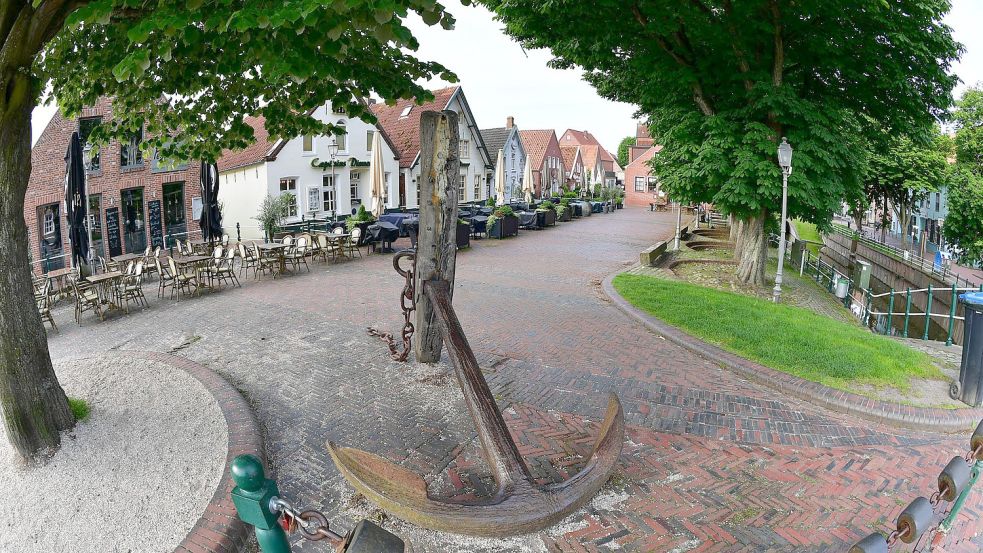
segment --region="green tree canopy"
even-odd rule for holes
[[[958,128],[955,138],[956,165],[948,191],[948,213],[944,222],[943,232],[946,240],[954,244],[961,260],[972,263],[983,262],[983,89],[978,85],[965,91],[958,103],[954,115]]]
[[[272,137],[286,137],[335,131],[310,117],[310,110],[328,101],[345,107],[352,116],[373,120],[362,101],[372,93],[392,102],[399,98],[427,98],[428,92],[417,83],[438,75],[447,80],[455,79],[443,66],[413,57],[418,44],[402,20],[413,11],[429,24],[453,25],[453,19],[435,0],[347,0],[339,3],[316,0],[156,0],[6,0],[0,3],[0,239],[0,280],[6,284],[0,291],[0,404],[7,436],[26,463],[52,452],[59,444],[59,434],[75,423],[52,368],[45,335],[33,299],[23,205],[31,168],[31,113],[47,87],[69,118],[106,95],[112,98],[113,120],[95,129],[94,141],[126,137],[142,126],[149,138],[144,147],[160,149],[163,157],[214,160],[224,148],[243,147],[253,139],[253,129],[243,121],[247,115],[263,115]]]
[[[982,85],[977,85],[966,90],[957,103],[957,107],[953,115],[958,127],[955,139],[955,148],[956,160],[978,175],[983,176],[983,90]]]
[[[617,157],[619,165],[623,168],[627,166],[629,162],[629,149],[636,144],[636,138],[633,136],[626,136],[619,144],[617,152]]]
[[[780,208],[782,179],[776,161],[776,144],[786,135],[795,149],[789,196],[789,215],[824,225],[843,200],[861,186],[862,136],[885,127],[895,134],[924,135],[952,103],[951,92],[957,78],[947,73],[961,51],[942,19],[950,7],[948,0],[901,0],[858,2],[854,0],[701,0],[577,1],[483,0],[506,23],[506,31],[530,48],[550,48],[554,67],[583,67],[586,77],[604,97],[638,105],[656,142],[665,147],[653,163],[666,190],[685,201],[707,201],[751,224],[745,226],[755,236],[741,256],[738,272],[747,281],[763,280],[763,264],[756,248],[764,246],[761,220]]]

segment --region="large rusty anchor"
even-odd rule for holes
[[[497,485],[492,497],[466,502],[449,502],[430,498],[423,478],[374,454],[328,442],[328,449],[339,470],[355,488],[373,502],[403,519],[431,529],[481,536],[506,536],[537,531],[555,523],[587,502],[607,480],[617,464],[624,439],[624,416],[620,401],[614,393],[610,393],[606,414],[598,439],[584,468],[566,482],[541,486],[537,484],[521,457],[480,369],[451,303],[451,285],[445,280],[422,280],[423,291],[433,305],[434,321],[445,344],[481,444],[483,454]]]

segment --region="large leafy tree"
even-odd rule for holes
[[[620,141],[617,152],[617,157],[619,165],[623,168],[629,164],[629,154],[630,148],[636,144],[636,138],[633,136],[627,136]]]
[[[955,138],[956,166],[948,191],[948,212],[944,224],[944,236],[955,245],[961,259],[970,263],[983,262],[983,89],[978,85],[965,91],[958,104],[954,117],[958,126]]]
[[[65,114],[72,117],[104,95],[113,97],[113,120],[95,133],[95,140],[122,137],[145,124],[148,148],[159,147],[165,155],[214,160],[223,147],[242,147],[252,139],[252,129],[242,121],[245,115],[264,114],[271,135],[284,137],[334,131],[308,116],[310,109],[327,101],[346,106],[352,116],[371,118],[360,100],[374,93],[387,100],[428,96],[417,83],[438,74],[453,79],[442,66],[418,60],[411,54],[418,44],[402,20],[412,10],[430,24],[452,25],[453,20],[435,0],[349,0],[345,2],[233,0],[4,0],[0,5],[0,260],[0,395],[4,424],[9,439],[26,462],[42,458],[58,447],[59,433],[75,424],[52,367],[43,330],[33,300],[23,208],[30,171],[31,112],[48,86]]]
[[[841,202],[862,186],[863,136],[883,126],[898,134],[916,135],[925,132],[950,104],[955,78],[947,73],[960,48],[941,19],[950,7],[948,0],[652,0],[579,2],[574,0],[482,0],[505,22],[507,31],[528,47],[550,48],[556,67],[583,67],[587,79],[607,98],[636,104],[649,119],[650,134],[665,147],[653,163],[666,190],[685,201],[711,202],[740,221],[738,274],[746,282],[763,283],[766,252],[763,223],[781,208],[781,178],[775,148],[785,135],[795,148],[789,198],[789,215],[825,225]]]

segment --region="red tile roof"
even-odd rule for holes
[[[598,163],[600,146],[592,144],[580,145],[582,160],[585,170],[593,171]]]
[[[662,151],[663,147],[662,145],[656,145],[649,148],[644,152],[639,155],[626,167],[626,172],[629,168],[633,170],[640,167],[646,167],[642,172],[646,173],[648,172],[646,165],[649,160],[656,154]]]
[[[560,148],[562,155],[564,166],[568,171],[572,170],[574,165],[577,153],[579,146],[561,146]]]
[[[609,162],[607,167],[613,167],[613,163],[615,159],[588,130],[580,131],[572,129],[567,129],[563,136],[570,135],[573,140],[572,142],[582,146],[590,145],[594,145],[599,147],[602,161]],[[570,145],[571,141],[565,141],[564,145]]]
[[[527,156],[532,162],[532,167],[534,171],[538,171],[542,167],[545,154],[549,146],[551,139],[556,135],[551,128],[546,130],[520,130],[519,134],[526,152]]]
[[[244,122],[253,128],[255,141],[244,149],[234,151],[230,150],[223,150],[222,154],[217,163],[220,172],[247,166],[262,162],[267,159],[276,141],[270,137],[265,127],[265,116],[249,116],[244,118]]]
[[[433,91],[434,99],[417,106],[415,100],[400,100],[394,105],[374,104],[369,107],[378,120],[378,125],[388,136],[400,160],[399,167],[404,168],[411,167],[420,152],[420,120],[422,112],[427,110],[438,111],[445,109],[451,99],[460,87],[454,86]],[[401,116],[408,106],[410,112],[405,116]]]

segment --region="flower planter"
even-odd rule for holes
[[[543,214],[542,227],[554,226],[556,223],[556,212],[551,209],[546,209],[539,212]]]
[[[463,224],[459,223],[457,226],[456,235],[456,243],[458,249],[466,248],[470,247],[471,224]]]
[[[495,238],[499,238],[499,239],[518,235],[519,225],[519,218],[513,215],[502,218],[497,218],[491,228],[489,228],[487,233],[489,237]]]
[[[569,207],[563,211],[562,215],[560,215],[557,219],[557,221],[562,222],[569,222],[571,219],[571,215],[572,209],[573,208]]]

